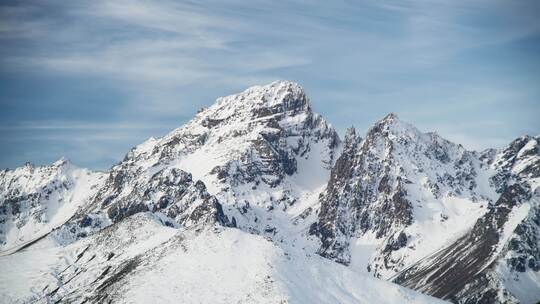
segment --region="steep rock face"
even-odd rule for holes
[[[537,160],[539,152],[538,142],[539,136],[534,137],[528,136],[523,136],[514,140],[507,146],[499,151],[492,149],[487,150],[483,152],[480,158],[486,165],[492,168],[496,172],[490,179],[491,184],[496,188],[497,192],[502,193],[509,183],[518,182],[527,182],[532,181],[538,178],[540,173],[540,165]]]
[[[66,221],[80,208],[89,203],[89,198],[91,194],[103,180],[104,174],[75,167],[65,159],[61,159],[50,166],[41,166],[37,167],[30,164],[13,170],[4,170],[0,172],[0,249],[5,250],[22,245],[38,237],[42,236]]]
[[[191,174],[176,168],[166,168],[151,174],[148,179],[137,178],[133,184],[125,183],[118,185],[113,184],[113,189],[103,188],[98,194],[96,198],[97,201],[104,197],[101,204],[101,210],[106,209],[108,216],[114,223],[133,214],[144,211],[165,211],[166,215],[174,219],[179,223],[189,226],[188,218],[185,212],[191,209],[195,209],[202,204],[207,205],[211,208],[218,208],[210,214],[220,213],[217,218],[224,224],[228,221],[221,218],[222,214],[217,199],[206,192],[206,186],[200,181],[193,181]],[[110,179],[115,180],[119,175],[111,175]],[[198,222],[199,218],[192,218]]]
[[[206,186],[200,181],[193,181],[191,174],[176,168],[166,168],[149,175],[141,174],[138,178],[117,183],[120,172],[113,170],[104,185],[94,198],[94,203],[85,210],[79,213],[68,223],[53,233],[54,237],[62,243],[68,243],[93,233],[133,215],[144,212],[150,212],[155,213],[161,217],[164,224],[173,227],[179,226],[184,227],[191,227],[196,225],[217,224],[228,226],[232,225],[223,212],[222,206],[217,199],[206,191]]]
[[[355,212],[348,211],[357,207],[359,202],[355,197],[348,196],[352,188],[348,181],[353,179],[355,174],[354,159],[355,154],[361,139],[357,137],[355,129],[351,127],[347,131],[344,141],[344,145],[342,153],[332,169],[329,181],[325,192],[320,195],[321,205],[318,214],[318,222],[312,224],[310,228],[310,234],[316,235],[320,237],[322,244],[319,250],[319,254],[343,264],[348,264],[350,259],[348,250],[350,234],[354,232],[354,225],[357,219]],[[336,204],[341,198],[342,204]]]
[[[501,194],[498,200],[488,208],[488,212],[477,220],[473,228],[455,242],[406,269],[397,276],[394,281],[411,288],[442,298],[450,299],[455,302],[464,303],[531,303],[540,298],[538,287],[540,280],[538,257],[540,246],[538,235],[539,227],[540,169],[540,158],[538,146],[538,137],[534,138],[526,136],[517,139],[500,151],[493,150],[487,151],[480,157],[484,164],[493,168],[495,174],[489,178],[494,188]],[[531,289],[523,288],[530,285]]]
[[[432,133],[422,133],[412,126],[401,121],[394,114],[390,114],[373,126],[364,139],[357,138],[352,129],[347,135],[343,152],[332,171],[330,181],[320,198],[321,205],[317,222],[311,226],[311,233],[320,237],[322,243],[317,253],[347,265],[352,263],[381,277],[388,277],[422,256],[422,252],[428,253],[444,243],[444,239],[433,238],[427,230],[435,229],[450,235],[459,233],[451,221],[458,222],[461,216],[472,210],[477,213],[471,216],[480,216],[482,203],[490,202],[490,191],[476,184],[480,165],[475,154]],[[350,255],[359,239],[368,241],[376,248],[366,262],[365,255],[357,260]],[[463,202],[456,208],[457,200],[467,200],[466,206]]]

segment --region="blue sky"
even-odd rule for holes
[[[294,1],[167,1],[2,1],[0,7],[0,167],[17,167],[27,161],[45,165],[65,155],[77,165],[104,170],[121,159],[129,149],[150,136],[161,136],[190,119],[200,107],[209,105],[218,97],[241,91],[249,86],[284,79],[296,81],[305,88],[314,108],[340,131],[353,124],[361,133],[387,113],[393,112],[425,131],[435,130],[440,134],[471,149],[502,146],[521,134],[540,134],[540,1],[522,1]]]

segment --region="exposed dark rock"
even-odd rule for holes
[[[475,299],[492,300],[491,290],[485,291],[485,286],[476,281],[482,281],[482,276],[486,275],[485,271],[493,265],[501,230],[508,219],[509,214],[513,207],[530,197],[529,190],[518,184],[510,185],[486,214],[477,221],[472,230],[448,247],[423,260],[401,272],[393,281],[397,283],[443,299],[455,299],[468,298],[475,294]],[[469,293],[464,295],[459,293],[469,284]],[[426,277],[430,277],[428,283],[423,283]],[[471,289],[473,285],[478,287]]]
[[[142,203],[130,203],[132,204],[128,204],[124,207],[118,206],[120,205],[115,205],[110,208],[109,207],[108,213],[109,219],[110,217],[113,222],[117,222],[121,220],[134,214],[142,212],[149,211],[148,206]]]
[[[387,243],[385,248],[383,252],[388,252],[398,250],[401,248],[405,247],[407,244],[407,235],[403,232],[399,233],[399,234],[396,239],[392,239],[388,242]]]
[[[108,288],[114,286],[112,285],[120,281],[136,268],[140,263],[139,258],[134,258],[125,262],[116,269],[115,268],[114,274],[108,277],[102,282],[100,284],[97,288],[101,296],[105,293]],[[102,276],[102,277],[109,272],[110,268],[107,268]],[[102,278],[100,277],[98,281]]]

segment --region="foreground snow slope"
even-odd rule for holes
[[[92,236],[66,247],[51,247],[49,238],[41,242],[41,248],[37,246],[0,259],[1,269],[14,270],[11,281],[2,281],[0,292],[11,297],[39,303],[62,301],[71,303],[94,302],[135,303],[257,303],[437,303],[441,301],[384,281],[355,273],[347,268],[316,255],[308,255],[301,250],[286,251],[267,239],[235,229],[209,225],[187,230],[165,226],[157,215],[149,213],[140,213],[127,218]],[[27,291],[21,290],[20,282],[27,278],[36,285],[32,288],[26,284]],[[48,258],[40,260],[39,256],[46,252]],[[11,266],[15,262],[21,266],[19,270]]]

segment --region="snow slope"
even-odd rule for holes
[[[3,272],[0,276],[0,293],[3,303],[23,303],[33,298],[41,292],[41,286],[44,286],[49,280],[54,279],[52,272],[58,263],[62,264],[62,249],[49,239],[45,239],[25,250],[20,251],[14,254],[5,256],[0,256],[0,268]]]
[[[267,239],[235,229],[210,226],[187,230],[165,226],[158,217],[150,213],[138,213],[92,236],[64,248],[42,248],[22,251],[0,259],[0,266],[4,267],[16,260],[21,265],[20,270],[34,262],[43,250],[52,251],[46,260],[32,266],[29,273],[18,271],[15,277],[33,276],[34,290],[45,290],[44,295],[36,292],[26,299],[42,303],[49,301],[59,301],[80,303],[86,300],[91,302],[140,303],[157,302],[164,303],[262,303],[444,303],[438,300],[378,279],[355,273],[345,267],[315,255],[307,255],[302,250],[286,251]],[[2,292],[7,291],[21,296],[20,281],[3,282]],[[55,257],[57,261],[52,268],[49,261]],[[41,277],[35,274],[44,271]]]

